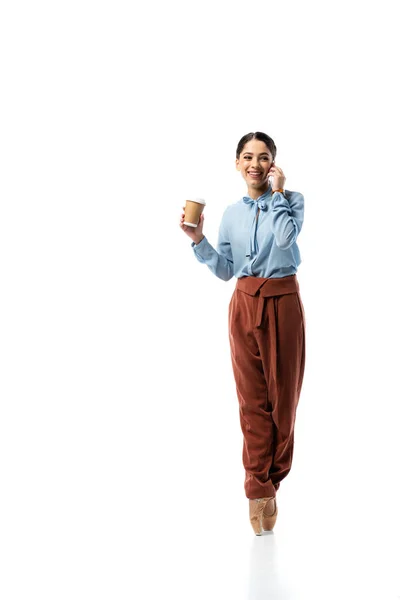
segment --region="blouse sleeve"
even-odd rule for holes
[[[290,192],[288,199],[280,192],[273,193],[272,208],[272,228],[275,238],[277,246],[283,249],[287,249],[295,243],[301,230],[304,218],[304,196],[298,192]]]
[[[195,255],[199,262],[207,264],[208,268],[219,278],[225,281],[229,280],[233,277],[234,271],[234,267],[231,246],[229,239],[228,230],[226,220],[226,214],[228,209],[226,209],[223,215],[219,229],[218,240],[216,249],[210,244],[205,236],[199,244],[191,243]]]

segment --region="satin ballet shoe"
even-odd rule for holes
[[[277,511],[276,501],[274,497],[264,497],[266,498],[253,499],[249,499],[249,512],[250,522],[256,535],[261,535],[263,530],[271,530],[276,521]]]
[[[276,497],[272,498],[269,498],[264,506],[262,514],[262,527],[263,531],[271,531],[275,525],[278,513],[278,509],[276,501]]]

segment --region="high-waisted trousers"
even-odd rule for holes
[[[305,315],[296,274],[280,278],[243,277],[238,280],[229,305],[229,335],[233,370],[239,404],[240,423],[243,434],[243,464],[245,472],[244,490],[248,499],[275,496],[281,482],[291,469],[293,455],[295,418],[301,390],[305,365]]]

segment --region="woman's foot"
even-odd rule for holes
[[[276,501],[276,497],[272,498],[269,498],[267,502],[264,507],[262,517],[262,529],[265,531],[271,531],[275,525],[278,513],[278,509]]]
[[[277,512],[276,497],[264,497],[266,498],[252,499],[249,500],[249,510],[250,522],[256,535],[261,535],[263,530],[266,531],[272,530],[277,517]]]

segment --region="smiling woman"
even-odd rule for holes
[[[243,463],[245,471],[244,489],[249,502],[250,521],[256,535],[274,527],[277,516],[276,494],[282,481],[290,471],[293,457],[295,416],[301,390],[305,365],[305,316],[296,273],[301,261],[297,240],[302,227],[304,211],[304,198],[301,193],[284,189],[285,177],[282,169],[275,164],[277,150],[274,141],[266,133],[256,132],[241,137],[236,152],[236,168],[242,175],[247,186],[247,194],[225,209],[220,226],[217,247],[213,247],[203,233],[204,213],[196,228],[184,226],[184,215],[181,216],[181,228],[192,240],[192,248],[198,261],[206,264],[216,276],[226,281],[235,276],[238,280],[229,305],[229,334],[232,364],[239,403],[240,424],[243,434]]]

